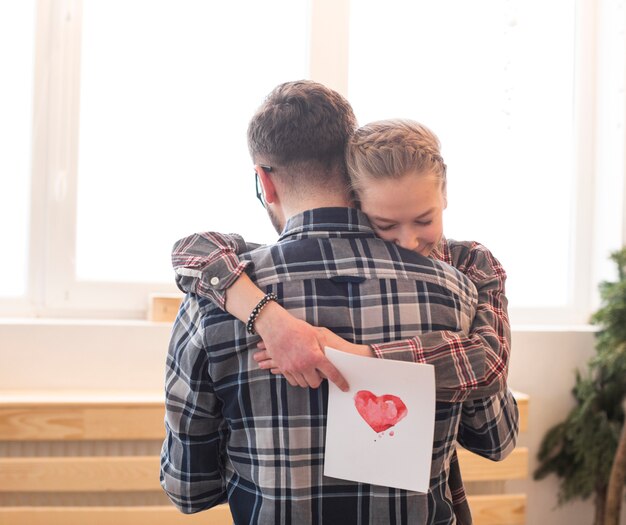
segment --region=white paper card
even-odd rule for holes
[[[435,405],[435,388],[434,367],[430,365],[357,356],[326,347],[326,356],[342,373],[350,385],[350,392],[343,392],[329,381],[329,394],[324,476],[420,492],[428,492],[434,431]]]

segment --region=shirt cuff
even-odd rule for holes
[[[393,341],[388,343],[374,344],[370,345],[376,357],[383,359],[389,359],[420,363],[426,363],[422,346],[418,338],[414,338],[398,341]]]
[[[209,298],[214,302],[223,310],[225,310],[226,296],[226,291],[241,275],[251,263],[251,261],[240,261],[234,252],[225,250],[220,258],[212,261],[206,269],[184,268],[186,267],[176,269],[176,281],[177,285],[182,291],[194,293],[202,297]]]

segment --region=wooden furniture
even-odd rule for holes
[[[154,322],[160,322],[173,323],[176,318],[179,309],[183,298],[182,294],[178,293],[179,294],[150,294],[148,302],[148,311],[147,320]]]
[[[50,392],[0,392],[0,444],[35,443],[79,443],[88,441],[122,443],[151,441],[156,446],[163,440],[163,399],[158,395],[146,394],[80,393],[57,394]],[[79,494],[119,491],[138,494],[159,492],[159,454],[141,455],[67,455],[43,456],[16,455],[0,457],[0,492],[6,499],[19,494]],[[218,525],[232,523],[229,508],[225,505],[191,516],[181,514],[163,498],[163,505],[142,505],[86,506],[82,505],[44,506],[22,505],[0,506],[0,524],[23,525],[75,525],[87,523],[94,525],[168,525],[201,523]],[[465,451],[459,452],[464,480],[469,481],[520,479],[527,476],[528,450],[520,448],[505,460],[496,464]],[[498,495],[494,496],[475,496],[469,499],[477,525],[513,525],[524,523],[525,499],[524,495]],[[522,426],[526,426],[528,398],[518,394]]]

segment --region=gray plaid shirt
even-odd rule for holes
[[[284,379],[259,369],[252,358],[258,338],[247,335],[244,325],[200,296],[189,294],[183,303],[173,331],[167,363],[166,394],[166,437],[162,454],[162,485],[172,500],[183,512],[198,512],[228,499],[236,523],[353,524],[405,523],[430,524],[455,523],[448,478],[456,441],[492,459],[502,459],[514,447],[517,430],[517,409],[508,392],[466,404],[437,402],[430,491],[424,494],[326,478],[323,471],[327,384],[316,390],[291,387]],[[263,247],[243,256],[254,264],[250,275],[261,288],[277,293],[283,306],[302,319],[327,328],[356,343],[382,343],[432,330],[468,331],[475,312],[476,291],[470,280],[448,265],[400,249],[377,238],[364,215],[351,208],[330,208],[308,211],[291,219],[277,244]]]

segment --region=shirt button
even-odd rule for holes
[[[210,280],[210,284],[213,286],[217,286],[220,280],[218,277],[212,277]]]

